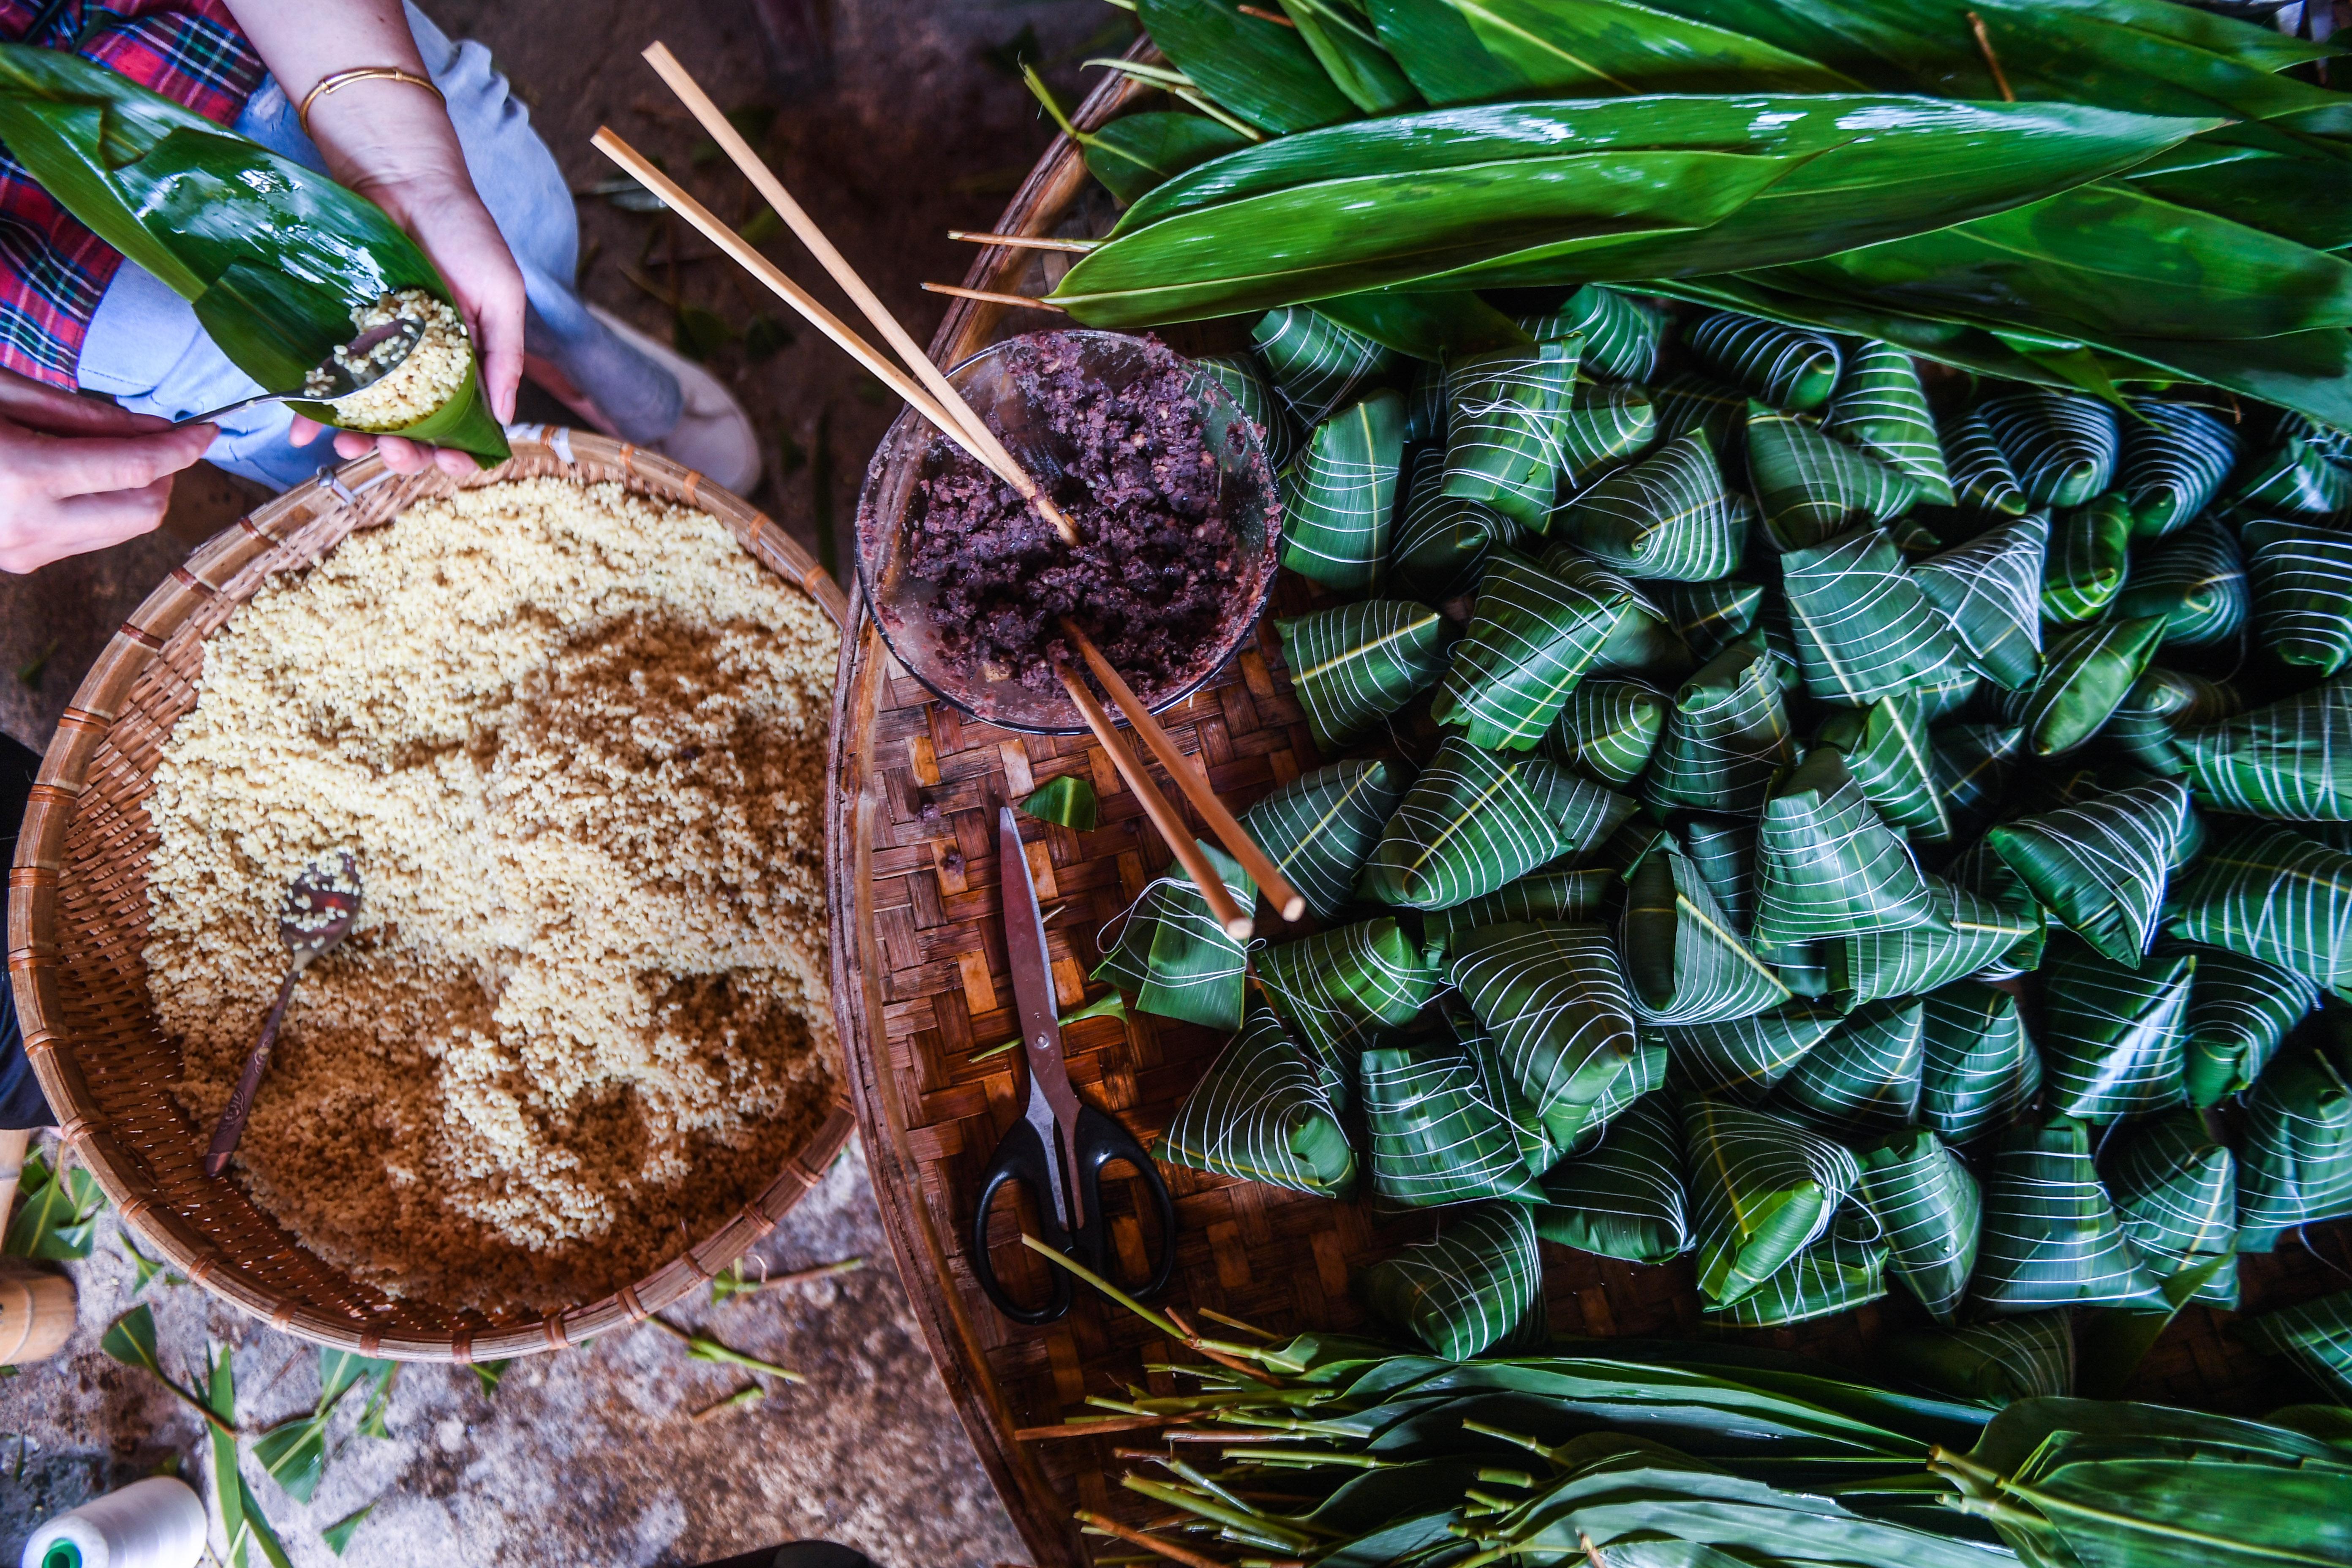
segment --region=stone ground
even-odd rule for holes
[[[1091,0],[713,0],[667,8],[619,0],[426,0],[446,30],[488,44],[579,193],[584,292],[660,335],[698,331],[761,426],[769,473],[753,498],[830,561],[842,561],[866,457],[897,411],[882,388],[670,218],[625,211],[595,191],[615,173],[587,142],[606,122],[728,215],[755,211],[748,185],[709,148],[636,52],[660,37],[727,107],[746,111],[782,178],[920,339],[941,313],[921,281],[960,279],[971,258],[944,230],[987,227],[1051,136],[1008,63],[1033,58],[1069,103],[1094,79],[1077,62],[1124,47],[1126,15]],[[980,1468],[913,1326],[856,1147],[761,1249],[776,1270],[862,1254],[867,1270],[670,1316],[809,1374],[810,1384],[698,1422],[692,1415],[754,1380],[739,1369],[688,1361],[680,1343],[649,1327],[513,1367],[492,1397],[464,1369],[411,1366],[396,1381],[386,1440],[355,1437],[356,1405],[336,1415],[337,1453],[310,1504],[298,1504],[247,1460],[247,1477],[300,1568],[334,1562],[318,1531],[373,1500],[377,1505],[340,1561],[351,1564],[690,1564],[800,1536],[827,1536],[909,1568],[1023,1562],[1026,1556]],[[104,1327],[131,1304],[131,1272],[110,1217],[90,1260],[72,1266],[81,1294],[78,1331],[63,1354],[0,1384],[0,1562],[12,1562],[34,1520],[179,1458],[194,1478],[208,1461],[198,1422],[146,1375],[118,1367],[96,1349]],[[185,478],[166,531],[129,546],[0,583],[0,729],[38,750],[107,636],[186,552],[256,500],[222,474]],[[316,1354],[187,1287],[154,1281],[137,1299],[154,1303],[166,1367],[198,1363],[207,1339],[232,1345],[247,1429],[308,1410],[317,1392]],[[845,315],[852,313],[787,236],[764,247]],[[543,398],[525,416],[564,417]]]

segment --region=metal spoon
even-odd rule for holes
[[[363,331],[327,357],[306,378],[303,385],[291,391],[259,394],[178,422],[182,426],[213,422],[227,415],[267,403],[289,401],[338,402],[377,382],[405,361],[420,342],[425,323],[415,318],[404,317]],[[394,339],[401,340],[397,352],[384,358],[370,358],[372,352]],[[313,382],[324,383],[320,391],[310,390]]]
[[[240,1138],[296,984],[307,966],[337,947],[355,925],[362,905],[362,891],[353,857],[345,852],[330,863],[312,863],[290,884],[279,923],[280,935],[289,952],[292,962],[233,1095],[224,1111],[203,1164],[207,1175],[216,1177],[225,1171]]]

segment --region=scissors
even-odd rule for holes
[[[1120,1122],[1079,1100],[1067,1074],[1040,908],[1013,811],[1001,806],[998,830],[1002,902],[1011,972],[1030,1085],[1023,1116],[1004,1135],[985,1170],[970,1236],[973,1269],[991,1301],[1012,1321],[1032,1326],[1059,1320],[1070,1310],[1072,1293],[1067,1272],[1053,1268],[1051,1293],[1044,1307],[1025,1308],[1012,1299],[992,1270],[987,1237],[990,1206],[1006,1183],[1025,1184],[1037,1205],[1043,1242],[1098,1273],[1106,1273],[1111,1249],[1100,1195],[1104,1166],[1123,1160],[1140,1173],[1156,1201],[1161,1241],[1150,1279],[1134,1294],[1148,1298],[1165,1287],[1172,1270],[1175,1216],[1170,1191],[1149,1154]]]

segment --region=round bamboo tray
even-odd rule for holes
[[[1090,778],[1101,799],[1101,826],[1085,835],[1054,825],[1028,849],[1048,924],[1049,956],[1063,1005],[1074,1005],[1097,953],[1093,940],[1170,858],[1092,740],[1017,735],[965,720],[896,666],[862,603],[851,608],[832,736],[836,790],[827,847],[834,902],[835,1003],[860,1125],[884,1221],[928,1342],[978,1451],[1041,1568],[1078,1568],[1096,1544],[1125,1556],[1134,1548],[1078,1534],[1074,1508],[1141,1524],[1154,1510],[1115,1484],[1114,1447],[1149,1435],[1075,1436],[1061,1429],[1090,1394],[1176,1393],[1179,1384],[1146,1365],[1195,1359],[1146,1324],[1085,1289],[1063,1321],[1024,1329],[998,1314],[977,1288],[964,1242],[982,1167],[1022,1105],[1017,1054],[972,1064],[971,1054],[1017,1034],[998,914],[992,807],[1065,773]],[[1160,1307],[1208,1308],[1276,1332],[1369,1328],[1347,1285],[1355,1266],[1429,1232],[1425,1217],[1380,1225],[1368,1208],[1163,1165],[1178,1207],[1178,1263]],[[1160,718],[1236,810],[1327,760],[1314,749],[1269,626],[1202,689]],[[1226,1038],[1160,1017],[1080,1022],[1066,1034],[1072,1080],[1150,1145]],[[1691,1263],[1645,1268],[1545,1244],[1546,1306],[1555,1335],[1691,1337],[1700,1329]],[[2133,1395],[2244,1413],[2314,1397],[2299,1380],[2226,1331],[2227,1314],[2192,1307],[2169,1326],[2128,1390]],[[996,226],[1024,236],[1100,234],[1115,215],[1066,136],[1050,147]],[[2267,1310],[2352,1285],[2352,1225],[2336,1225],[2241,1264],[2245,1310]],[[1738,1337],[1867,1370],[1870,1342],[1905,1309],[1893,1301],[1799,1327]],[[943,366],[1050,318],[968,300],[951,308],[930,347]],[[971,288],[1037,296],[1057,277],[1055,253],[989,248],[964,279]],[[992,1259],[1004,1279],[1035,1277],[1002,1205],[992,1225]],[[1139,93],[1114,79],[1087,100],[1075,121],[1092,131]],[[1130,1278],[1140,1277],[1139,1236],[1131,1219],[1113,1230]],[[1304,585],[1291,579],[1276,588],[1277,611],[1305,607]]]
[[[614,1295],[539,1317],[495,1317],[389,1297],[314,1258],[252,1204],[234,1180],[203,1173],[210,1131],[194,1127],[167,1089],[180,1064],[150,1005],[142,952],[147,928],[146,865],[157,841],[143,805],[172,725],[195,704],[205,643],[275,573],[316,563],[355,530],[384,523],[418,500],[504,479],[555,476],[621,482],[649,496],[698,507],[724,523],[757,562],[814,598],[838,624],[847,614],[843,593],[803,549],[752,506],[666,458],[600,436],[545,426],[518,427],[511,460],[458,480],[438,471],[395,477],[373,455],[287,492],[197,549],[116,633],[68,708],[40,767],[10,875],[7,963],[27,1051],[68,1148],[96,1176],[131,1232],[194,1282],[272,1326],[331,1347],[403,1360],[485,1361],[561,1348],[641,1320],[709,1279],[768,1231],[824,1173],[852,1131],[852,1117],[840,1084],[820,1123],[768,1186],[713,1234]]]

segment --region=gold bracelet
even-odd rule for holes
[[[305,96],[297,110],[298,120],[306,136],[310,135],[308,117],[314,104],[321,98],[347,85],[362,80],[380,79],[402,82],[425,89],[446,105],[446,97],[436,84],[425,77],[395,67],[363,67],[331,73],[320,80]]]

